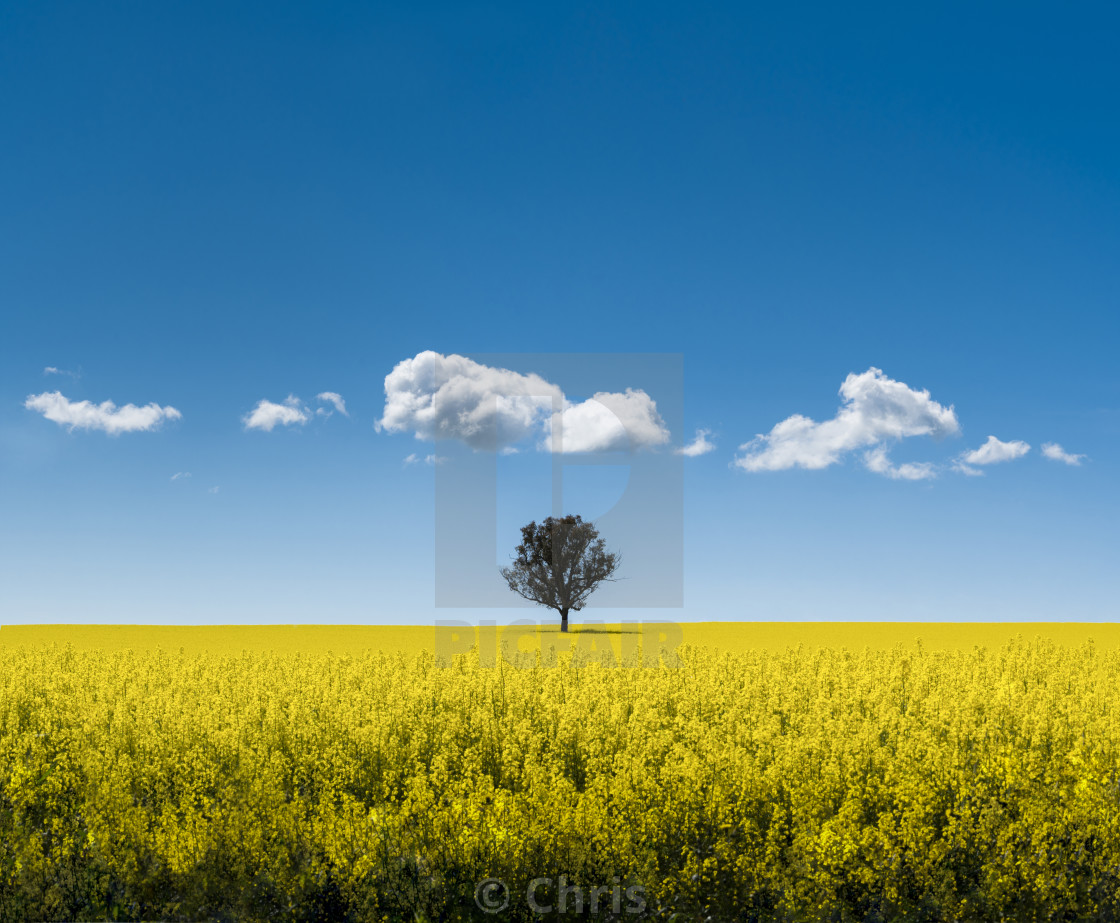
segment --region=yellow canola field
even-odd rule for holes
[[[260,651],[353,654],[371,650],[410,655],[436,650],[442,629],[425,626],[364,625],[228,625],[188,626],[111,625],[17,625],[0,627],[0,649],[32,645],[69,644],[80,650],[154,650],[225,653]],[[728,622],[679,623],[682,641],[730,652],[815,645],[856,650],[867,648],[886,650],[900,644],[911,647],[919,640],[929,649],[968,649],[974,646],[999,646],[1016,637],[1041,638],[1069,646],[1092,640],[1099,647],[1120,647],[1120,623],[1030,622],[1026,623],[806,622]],[[642,623],[627,624],[586,625],[588,633],[608,632],[606,638],[621,656],[625,637],[642,632]],[[555,626],[546,620],[539,628],[541,647],[568,644]],[[501,638],[517,630],[503,625],[473,630],[475,639],[486,642],[488,632]],[[586,626],[574,622],[570,633],[577,637]]]
[[[113,629],[59,646],[47,629],[0,632],[0,920],[493,920],[479,906],[505,894],[501,919],[539,919],[532,906],[557,907],[565,887],[607,903],[621,898],[622,918],[798,920],[1120,919],[1120,654],[1112,627],[1096,625],[1009,639],[1006,626],[953,626],[863,626],[864,644],[857,628],[710,626],[686,626],[682,647],[652,652],[622,633],[588,631],[571,652],[554,653],[554,632],[502,657],[488,656],[486,633],[439,639],[430,629],[269,629]],[[757,646],[769,629],[787,642]]]

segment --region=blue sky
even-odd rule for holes
[[[597,473],[585,464],[564,500],[575,510],[607,510],[624,489],[618,473],[639,456],[677,459],[683,483],[683,607],[586,610],[585,617],[841,620],[1113,620],[1117,614],[1120,291],[1120,139],[1117,13],[1105,5],[812,6],[354,4],[5,4],[0,17],[0,622],[429,622],[442,618],[548,617],[544,610],[434,607],[436,447],[415,437],[417,417],[376,429],[387,413],[386,375],[427,350],[444,357],[504,354],[517,375],[539,375],[575,406],[599,392],[646,394],[644,448]],[[524,521],[550,513],[552,464],[536,418],[518,453],[499,456],[498,547]],[[534,356],[677,354],[683,381],[590,374],[591,365]],[[148,429],[112,434],[65,420],[107,421],[80,402],[175,408]],[[990,437],[1031,446],[1018,458],[957,470]],[[794,443],[755,438],[796,415],[823,421],[849,411],[827,430],[801,425]],[[244,422],[264,400],[308,418],[263,430]],[[693,457],[672,455],[701,429],[716,448]],[[1072,465],[1042,455],[1048,442],[1080,458]],[[850,374],[861,397],[845,405],[840,390]],[[318,394],[340,394],[348,415]]]

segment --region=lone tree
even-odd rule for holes
[[[517,547],[512,566],[502,568],[501,573],[512,591],[537,604],[557,610],[561,617],[561,632],[568,632],[568,612],[581,610],[586,600],[602,581],[611,581],[621,562],[621,554],[607,551],[597,529],[577,515],[569,515],[560,518],[548,517],[540,523],[532,522],[521,528],[522,542]]]

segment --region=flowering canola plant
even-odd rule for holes
[[[500,919],[537,919],[522,898],[534,878],[643,888],[646,917],[723,920],[1106,920],[1120,918],[1120,651],[1018,638],[998,646],[930,651],[919,646],[855,650],[813,646],[731,651],[683,645],[676,665],[615,664],[610,652],[523,653],[485,665],[476,649],[443,663],[432,654],[85,650],[57,645],[0,649],[0,920],[463,920],[484,918],[473,898],[477,881],[500,878],[513,896]]]

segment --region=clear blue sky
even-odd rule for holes
[[[684,481],[684,608],[598,611],[597,618],[1108,620],[1117,618],[1120,476],[1120,62],[1114,50],[1120,19],[1113,5],[819,5],[131,3],[5,3],[0,24],[0,622],[419,622],[540,615],[545,611],[434,608],[434,445],[374,424],[386,414],[385,376],[416,355],[523,354],[514,372],[543,375],[576,402],[598,386],[534,364],[536,353],[673,353],[683,357],[683,409],[654,453],[670,453],[706,428],[714,450],[681,459]],[[773,428],[797,413],[820,424],[837,416],[844,379],[875,368],[920,403],[920,391],[953,418],[937,432],[871,397],[834,430],[809,428],[783,463]],[[502,536],[551,510],[533,443],[500,459]],[[80,401],[176,409],[118,434],[51,421],[82,412],[122,422]],[[569,500],[575,510],[608,506],[620,482],[606,469]],[[261,430],[244,422],[263,399],[307,418]],[[1005,462],[961,466],[992,435]],[[662,411],[675,397],[635,380]],[[349,417],[335,410],[322,392],[342,395]],[[1054,442],[1078,465],[1042,454]]]

